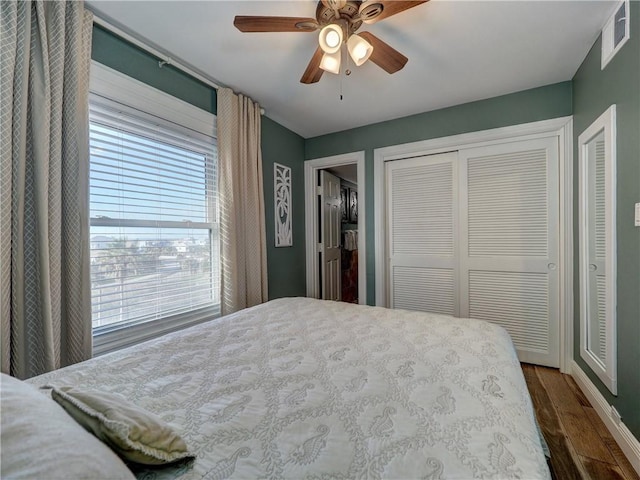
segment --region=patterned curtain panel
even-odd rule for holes
[[[26,378],[84,360],[91,356],[91,328],[88,217],[88,96],[92,17],[81,2],[14,1],[1,2],[1,48],[0,52],[1,90],[1,214],[0,218],[1,354],[1,371],[22,378]]]
[[[230,89],[220,88],[217,95],[217,118],[219,173],[221,265],[222,313],[226,314],[265,302],[268,298],[267,285],[266,241],[261,148],[261,130],[260,107],[249,98],[242,95],[235,95]]]

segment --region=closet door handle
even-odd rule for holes
[[[548,265],[548,269],[553,271],[556,270],[557,266],[555,263],[549,263]]]
[[[597,269],[597,265],[593,264],[589,264],[589,270],[592,271],[596,271]]]

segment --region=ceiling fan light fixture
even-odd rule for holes
[[[320,68],[328,72],[335,74],[339,74],[340,70],[341,58],[341,54],[340,49],[334,53],[324,53],[322,59],[320,63]]]
[[[347,47],[348,51],[356,66],[360,66],[368,60],[371,55],[373,51],[373,46],[367,41],[358,35],[354,34],[349,37],[347,43]]]
[[[319,45],[326,54],[333,54],[339,51],[343,40],[343,32],[341,27],[336,24],[330,24],[321,29],[319,36]]]

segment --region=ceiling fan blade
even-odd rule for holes
[[[294,17],[266,16],[236,16],[234,20],[234,26],[239,30],[243,32],[310,32],[315,31],[319,27],[318,23],[314,18]]]
[[[414,0],[410,1],[400,0],[370,0],[363,2],[360,8],[360,13],[363,21],[367,24],[372,24],[389,17],[397,14],[414,7],[418,6],[427,2],[429,0]],[[381,7],[382,9],[381,13],[370,18],[367,18],[367,12],[376,12]]]
[[[301,83],[308,84],[315,83],[319,81],[323,74],[324,70],[320,68],[320,64],[322,57],[324,53],[322,49],[318,46],[311,59],[307,67],[300,80]]]
[[[408,58],[374,35],[369,32],[360,32],[359,35],[373,46],[373,51],[369,59],[377,65],[389,73],[392,74],[402,69],[408,61]]]

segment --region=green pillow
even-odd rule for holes
[[[66,386],[58,387],[49,385],[44,388],[52,389],[52,398],[59,404],[83,427],[105,443],[126,461],[144,465],[159,465],[195,457],[187,451],[186,443],[172,428],[157,416],[129,402],[121,395],[99,391]]]

